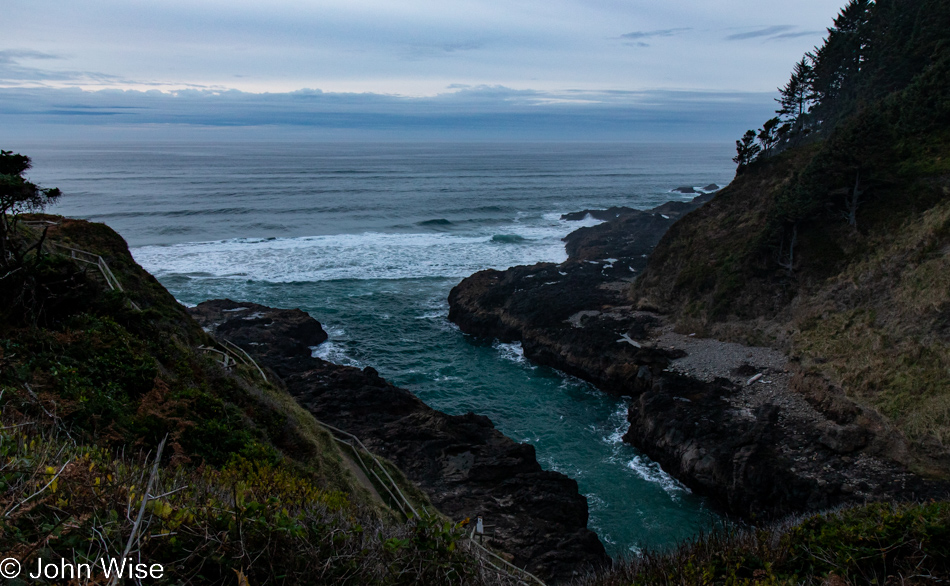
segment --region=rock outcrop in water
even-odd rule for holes
[[[495,546],[513,555],[512,562],[548,579],[563,581],[608,561],[603,546],[595,534],[587,529],[588,511],[586,499],[578,493],[577,482],[559,473],[542,470],[530,445],[516,443],[495,429],[489,418],[471,413],[455,417],[430,408],[410,392],[388,383],[371,368],[361,369],[337,365],[312,357],[311,347],[327,339],[318,322],[300,310],[281,310],[250,303],[214,299],[189,310],[195,319],[220,339],[228,340],[246,350],[259,364],[278,375],[290,394],[318,419],[360,437],[369,448],[392,461],[427,494],[439,511],[456,520],[483,516]]]
[[[668,317],[630,303],[628,286],[646,265],[649,254],[673,222],[712,197],[705,194],[690,203],[672,202],[648,211],[616,208],[599,213],[590,210],[566,217],[580,219],[589,215],[608,219],[604,224],[575,231],[565,238],[569,258],[565,263],[513,267],[505,271],[481,271],[464,280],[450,292],[450,319],[468,334],[522,343],[525,357],[590,381],[605,391],[633,398],[627,415],[631,425],[624,439],[661,464],[663,468],[700,494],[707,495],[727,511],[748,518],[764,518],[870,500],[947,497],[947,486],[915,475],[891,457],[907,449],[902,439],[891,433],[881,416],[850,401],[839,388],[802,369],[781,352],[675,333]]]

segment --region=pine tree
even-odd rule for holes
[[[828,35],[822,47],[815,49],[813,64],[813,84],[814,94],[821,111],[819,116],[822,120],[830,121],[837,117],[853,98],[856,90],[855,79],[865,62],[870,45],[870,30],[868,23],[872,16],[872,8],[876,5],[870,0],[851,0],[834,20],[834,26],[828,29]]]
[[[807,106],[815,99],[813,84],[813,70],[808,54],[795,64],[791,77],[787,85],[779,89],[780,97],[775,100],[782,106],[776,113],[788,116],[795,120],[799,120],[808,110]]]

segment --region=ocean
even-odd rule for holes
[[[62,189],[65,195],[51,212],[105,222],[128,240],[134,257],[185,305],[222,297],[282,307],[300,307],[321,322],[331,337],[314,354],[333,362],[373,367],[394,384],[410,389],[431,406],[455,415],[471,411],[489,416],[499,430],[518,441],[534,444],[541,465],[576,479],[590,506],[590,524],[612,555],[633,555],[643,549],[671,546],[719,522],[706,503],[620,439],[626,428],[626,403],[558,371],[526,362],[519,344],[503,344],[465,336],[447,320],[449,290],[463,278],[482,269],[565,260],[562,236],[593,221],[561,221],[561,213],[622,205],[647,209],[671,199],[690,199],[670,190],[679,186],[725,185],[733,176],[731,145],[625,144],[264,143],[74,143],[59,145],[15,145],[33,159],[32,181]]]

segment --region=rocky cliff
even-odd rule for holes
[[[771,517],[864,500],[946,497],[946,485],[917,476],[906,467],[907,444],[879,414],[848,399],[840,388],[806,369],[779,350],[705,338],[674,328],[674,317],[644,303],[634,306],[629,295],[630,284],[647,264],[650,253],[679,215],[699,206],[701,200],[687,207],[667,204],[651,211],[612,210],[606,223],[576,231],[565,239],[570,257],[565,263],[516,267],[503,271],[482,271],[462,281],[450,294],[450,318],[467,334],[522,342],[526,357],[588,380],[607,392],[630,397],[630,428],[624,438],[697,492],[710,496],[726,510],[747,518]]]
[[[946,129],[950,120],[950,46],[946,42],[950,4],[939,0],[865,2],[853,0],[835,18],[822,45],[803,57],[780,94],[781,114],[737,140],[737,178],[706,203],[677,220],[661,209],[635,213],[622,208],[578,213],[607,220],[566,237],[568,262],[477,273],[460,284],[450,293],[451,318],[468,333],[522,341],[526,357],[582,377],[608,391],[631,396],[629,440],[693,488],[715,497],[726,509],[752,518],[876,499],[946,498],[950,472],[950,143]]]
[[[278,376],[292,396],[318,419],[360,437],[369,448],[393,462],[428,495],[433,504],[443,513],[457,521],[482,516],[495,546],[513,555],[512,562],[546,578],[563,581],[608,561],[598,537],[587,528],[588,511],[586,499],[579,494],[576,482],[560,473],[542,470],[530,445],[516,443],[495,429],[488,418],[471,413],[455,417],[430,408],[410,392],[387,383],[372,368],[360,369],[332,364],[312,356],[311,348],[327,339],[318,322],[300,310],[280,310],[249,303],[218,300],[202,303],[190,312],[208,331],[243,348],[262,366]]]

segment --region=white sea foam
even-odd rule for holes
[[[573,230],[583,227],[592,227],[605,222],[606,221],[594,218],[588,213],[580,220],[573,220],[568,222],[568,226]],[[545,213],[542,217],[547,221],[560,221],[561,213]]]
[[[638,476],[644,480],[658,485],[672,498],[676,499],[680,493],[688,492],[685,486],[661,469],[658,463],[651,461],[643,456],[637,455],[627,462],[626,466],[630,469]]]
[[[626,402],[620,402],[617,407],[616,411],[611,414],[608,420],[608,424],[611,431],[608,435],[603,438],[604,442],[616,447],[624,445],[622,438],[629,426],[627,419],[627,415],[628,407]]]
[[[524,352],[521,342],[504,343],[496,341],[493,346],[498,352],[500,357],[503,359],[520,364],[526,364],[527,362],[524,356]]]
[[[660,486],[674,501],[682,493],[689,493],[688,489],[678,481],[663,470],[658,463],[652,461],[645,457],[638,454],[629,459],[625,458],[630,455],[622,438],[629,426],[626,419],[627,411],[627,403],[621,403],[616,411],[609,417],[609,422],[613,427],[609,434],[603,437],[602,441],[614,447],[614,456],[609,459],[613,461],[621,460],[624,466],[634,472],[637,476],[646,481]],[[626,453],[623,460],[620,459],[622,453]]]
[[[444,319],[447,315],[447,311],[440,311],[434,312],[426,313],[422,315],[414,316],[414,319],[426,320],[439,319]]]
[[[366,366],[360,361],[347,355],[344,345],[338,341],[345,338],[346,333],[344,329],[340,327],[329,326],[323,324],[325,330],[330,338],[319,345],[311,347],[311,356],[336,364],[361,368]]]
[[[167,246],[144,246],[133,249],[134,258],[145,268],[158,276],[178,275],[194,278],[219,278],[276,282],[305,282],[350,279],[399,279],[425,277],[443,277],[462,278],[485,268],[501,269],[520,264],[532,264],[539,261],[560,262],[567,258],[560,238],[570,229],[563,222],[543,225],[508,224],[503,231],[525,240],[511,243],[492,240],[500,230],[482,234],[413,233],[409,234],[370,233],[304,237],[259,239],[243,238],[219,241],[186,243]]]
[[[446,375],[444,376],[438,376],[433,379],[436,382],[446,382],[463,381],[462,377],[454,376],[450,376]]]

